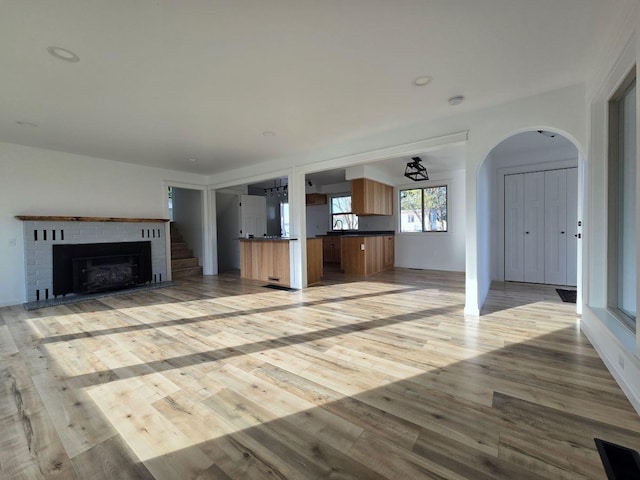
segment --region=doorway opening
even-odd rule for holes
[[[555,285],[571,289],[579,288],[579,243],[581,238],[580,173],[579,151],[573,142],[562,135],[551,131],[537,130],[516,134],[506,139],[493,148],[480,169],[478,180],[479,256],[484,255],[483,275],[490,275],[489,280]]]
[[[203,275],[203,268],[205,239],[204,216],[204,191],[197,189],[193,189],[174,186],[168,186],[167,190],[171,240],[171,263],[172,279]]]

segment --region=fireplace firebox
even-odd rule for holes
[[[77,244],[53,245],[53,295],[58,295],[91,293],[123,289],[151,282],[152,278],[151,255],[151,241],[142,241],[140,242],[128,242]]]

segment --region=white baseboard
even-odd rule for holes
[[[638,391],[629,384],[625,371],[620,369],[618,365],[619,360],[610,357],[616,352],[609,352],[599,340],[599,335],[590,328],[589,323],[581,320],[580,328],[592,345],[615,380],[618,384],[637,413],[640,414],[640,396]],[[637,361],[634,355],[630,355],[620,344],[619,346],[618,355],[622,355],[625,360],[625,367],[638,369]],[[600,334],[612,336],[610,340],[617,344],[619,343],[603,324],[601,328],[607,331]]]
[[[20,299],[12,299],[10,300],[6,300],[0,301],[0,307],[4,307],[18,305],[24,303],[24,300]]]

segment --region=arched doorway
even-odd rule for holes
[[[477,206],[478,230],[478,271],[487,281],[487,285],[492,281],[520,282],[553,285],[577,292],[578,312],[581,301],[581,248],[580,243],[582,220],[581,154],[573,141],[561,133],[550,130],[536,129],[513,134],[496,145],[486,157],[479,170]]]

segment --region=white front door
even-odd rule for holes
[[[544,185],[545,181],[545,176],[544,172],[524,173],[524,281],[534,283],[544,283],[545,279],[545,274],[544,270],[545,266],[545,253],[544,249],[545,245],[545,214],[544,201],[545,189]]]
[[[577,235],[578,179],[577,168],[538,172],[504,175],[504,210],[505,280],[525,282],[575,286],[577,282]]]
[[[566,284],[570,286],[577,286],[577,249],[578,243],[578,168],[570,168],[566,170],[567,174],[566,181],[566,192],[567,206],[566,210],[567,220],[567,252],[566,256],[567,270],[567,275]]]
[[[545,172],[545,278],[544,283],[564,286],[567,282],[567,180],[566,169]]]
[[[505,207],[505,280],[521,282],[524,281],[524,174],[517,174],[515,175],[508,175],[504,177]]]

